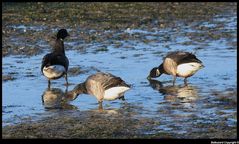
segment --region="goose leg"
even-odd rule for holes
[[[174,75],[173,78],[173,87],[175,85],[176,77],[176,75]]]
[[[68,91],[68,87],[66,87],[65,92],[66,94]]]
[[[50,88],[51,83],[49,79],[48,81],[48,89],[50,89]]]
[[[125,101],[125,97],[123,96],[122,96],[118,99],[122,99],[120,100]]]
[[[99,111],[102,112],[103,110],[102,101],[97,102],[99,103]]]
[[[65,75],[66,85],[68,85],[68,79],[67,72]]]
[[[188,85],[187,80],[187,78],[185,78],[184,81],[185,86],[187,86]]]

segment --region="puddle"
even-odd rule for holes
[[[179,31],[154,30],[153,32],[139,29],[128,29],[112,35],[116,37],[121,34],[139,35],[146,39],[152,40],[148,42],[136,40],[120,40],[120,47],[113,43],[107,45],[100,43],[88,44],[80,43],[73,41],[65,41],[67,48],[66,54],[70,62],[69,68],[77,72],[69,76],[68,80],[72,85],[68,86],[68,90],[72,90],[75,85],[84,81],[90,75],[98,71],[109,72],[122,78],[128,83],[132,85],[132,89],[125,94],[126,103],[136,105],[128,108],[122,100],[110,101],[104,101],[103,105],[107,110],[114,109],[121,111],[128,111],[134,113],[136,117],[146,117],[158,121],[160,125],[155,126],[153,130],[144,133],[153,134],[160,132],[164,132],[172,134],[181,134],[190,133],[193,126],[194,130],[203,132],[204,126],[210,124],[215,124],[215,122],[225,122],[225,126],[236,127],[237,121],[234,117],[236,110],[236,104],[232,105],[219,99],[220,94],[237,90],[236,80],[236,55],[237,49],[226,49],[232,47],[227,39],[223,37],[217,40],[205,41],[194,41],[184,33],[196,32],[188,26],[182,26]],[[24,121],[25,116],[32,120],[36,120],[56,113],[56,111],[47,109],[42,102],[42,97],[47,89],[47,79],[40,73],[41,58],[49,51],[44,51],[44,53],[34,56],[28,57],[16,55],[4,57],[2,66],[3,74],[12,76],[14,80],[7,80],[3,81],[2,94],[2,105],[3,109],[2,114],[2,126],[11,125]],[[182,78],[177,78],[176,83],[177,87],[172,87],[172,77],[167,75],[163,75],[156,80],[148,81],[146,78],[151,68],[159,65],[162,61],[162,57],[168,52],[174,50],[183,50],[191,52],[196,52],[197,57],[204,63],[205,67],[193,76],[188,79],[189,87],[184,87]],[[98,109],[98,104],[96,98],[89,95],[83,94],[69,104],[67,108],[61,107],[62,111],[66,110],[72,112],[77,111],[81,111],[85,112]],[[52,81],[52,87],[62,93],[67,89],[64,85],[64,78]],[[236,31],[236,18],[234,17],[229,19],[225,17],[225,29],[232,29]],[[217,18],[211,23],[204,22],[202,25],[212,28],[217,27],[213,22],[221,21],[224,18]],[[39,32],[43,27],[13,26],[14,28],[23,29],[33,29]],[[223,95],[230,100],[235,95]],[[119,111],[109,111],[110,114],[117,115]],[[82,51],[78,44],[88,48]],[[216,91],[219,91],[219,96],[212,94]],[[165,34],[169,39],[160,37]],[[236,41],[236,37],[228,40]],[[107,31],[104,33],[111,33],[111,31]],[[69,50],[72,48],[76,50]]]
[[[23,32],[25,32],[29,30],[34,31],[41,31],[45,29],[47,27],[43,26],[33,26],[19,25],[12,25],[14,26],[9,26],[9,28],[13,28],[15,30],[19,30]]]

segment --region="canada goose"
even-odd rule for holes
[[[53,48],[53,52],[49,53],[44,56],[42,60],[41,71],[43,74],[43,75],[47,77],[48,81],[48,89],[50,86],[50,80],[57,79],[63,76],[63,75],[65,76],[66,84],[68,84],[67,76],[67,72],[69,64],[69,61],[65,54],[64,45],[64,44],[63,40],[69,35],[66,29],[60,29],[57,34],[57,36],[54,47]]]
[[[115,76],[109,73],[98,72],[98,73],[92,75],[87,78],[85,82],[78,84],[73,90],[68,92],[67,97],[72,97],[73,99],[80,94],[84,93],[85,94],[89,94],[94,96],[97,98],[99,105],[99,110],[103,110],[102,104],[103,100],[108,100],[123,99],[124,101],[124,93],[131,88],[130,87],[130,86],[123,81],[120,77]]]
[[[187,85],[187,78],[193,75],[200,69],[204,67],[202,63],[199,59],[197,59],[195,55],[191,53],[187,52],[175,51],[177,52],[172,52],[167,55],[163,60],[163,62],[159,67],[155,67],[151,70],[149,75],[147,78],[149,79],[158,77],[162,75],[163,74],[173,75],[173,85],[175,84],[176,78],[177,77],[182,77],[186,78],[184,80],[185,85]]]

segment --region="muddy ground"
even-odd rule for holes
[[[3,128],[3,132],[2,134],[3,138],[66,138],[95,139],[93,138],[108,139],[106,138],[116,139],[153,138],[159,138],[170,139],[181,138],[185,139],[189,138],[198,139],[202,138],[206,139],[221,138],[227,138],[231,139],[235,138],[236,129],[228,129],[226,124],[223,122],[216,122],[212,125],[204,125],[203,123],[194,127],[201,127],[202,131],[192,131],[191,133],[183,134],[177,134],[169,132],[160,132],[153,134],[145,134],[145,132],[149,132],[153,130],[155,126],[160,125],[160,122],[154,119],[134,117],[134,116],[130,114],[126,114],[121,111],[117,111],[109,110],[101,113],[93,111],[83,112],[75,112],[71,113],[67,112],[54,116],[43,119],[38,121],[34,121],[28,120],[26,122],[13,126],[7,126]],[[202,133],[203,129],[209,129],[209,132]],[[225,129],[222,132],[221,129]]]
[[[166,28],[173,29],[177,28],[178,22],[187,25],[192,25],[196,29],[203,29],[208,32],[206,34],[190,33],[191,37],[194,37],[196,41],[206,39],[217,39],[221,37],[231,37],[230,33],[217,33],[217,29],[223,28],[223,21],[216,29],[212,29],[200,26],[201,23],[212,20],[213,16],[222,13],[228,14],[236,12],[236,3],[43,3],[39,2],[37,3],[3,3],[2,28],[2,55],[5,56],[11,54],[20,54],[29,56],[42,53],[45,45],[51,44],[54,39],[55,34],[52,34],[52,29],[57,29],[64,28],[71,29],[71,38],[67,40],[73,40],[79,43],[92,44],[102,42],[106,45],[110,43],[121,46],[118,40],[136,40],[150,42],[142,35],[131,35],[123,33],[115,37],[111,37],[117,32],[136,28],[151,31],[155,28],[165,29]],[[32,27],[28,29],[12,27],[13,25],[17,26],[23,25]],[[86,48],[85,46],[74,47],[79,50]],[[15,40],[23,41],[25,43],[19,43]],[[165,39],[166,41],[169,37],[165,35]],[[106,34],[105,31],[109,31]]]
[[[99,43],[103,44],[94,52],[108,51],[107,45],[113,44],[116,47],[123,47],[121,40],[129,41],[134,40],[142,42],[146,44],[158,40],[153,39],[149,39],[142,33],[131,34],[120,32],[135,29],[140,29],[154,32],[153,28],[166,29],[178,29],[178,23],[190,26],[192,29],[201,30],[201,33],[192,32],[184,34],[193,39],[183,45],[191,45],[195,42],[208,41],[216,40],[222,38],[230,41],[237,36],[233,35],[234,30],[228,31],[221,31],[224,26],[224,21],[218,22],[215,28],[200,26],[205,22],[212,22],[214,16],[222,14],[229,16],[236,13],[237,8],[237,3],[139,3],[40,3],[2,3],[2,56],[5,57],[13,55],[19,55],[23,57],[29,57],[41,54],[51,46],[54,39],[55,33],[52,29],[66,28],[70,30],[71,37],[65,41],[74,41],[76,46],[66,46],[66,50],[72,50],[83,51],[88,48],[89,44],[93,45]],[[201,124],[193,125],[191,133],[179,134],[167,132],[158,132],[151,134],[154,128],[160,125],[160,120],[132,115],[133,111],[122,111],[122,110],[98,112],[92,111],[65,111],[57,115],[36,120],[23,120],[22,123],[3,127],[2,133],[2,137],[6,139],[9,138],[236,138],[237,134],[236,127],[228,127],[226,123],[222,120],[215,121],[215,124]],[[230,108],[237,106],[236,89],[233,87],[230,93],[225,93],[222,91],[213,90],[210,94],[218,96],[218,100]],[[82,67],[72,67],[69,74],[73,76],[89,72]],[[17,79],[15,71],[2,76],[3,82],[12,81]],[[235,50],[238,44],[233,40],[230,49]],[[170,37],[166,35],[162,35],[162,41],[170,41]],[[193,127],[201,128],[201,131],[194,131]],[[16,26],[26,25],[28,28],[20,28]],[[124,46],[130,50],[131,47]],[[141,108],[136,108],[139,112]],[[140,54],[134,56],[137,58]],[[203,48],[198,47],[199,50]]]

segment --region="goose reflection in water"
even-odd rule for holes
[[[186,86],[181,87],[179,86],[163,86],[163,83],[157,80],[151,80],[153,79],[149,80],[150,84],[151,87],[156,90],[160,92],[164,97],[166,101],[178,101],[187,103],[188,102],[192,102],[198,99],[198,95],[197,88],[193,86],[188,85]]]
[[[48,109],[77,109],[77,107],[73,105],[69,104],[69,102],[74,100],[76,98],[74,97],[67,97],[66,92],[67,94],[67,88],[64,93],[61,89],[57,88],[47,88],[44,92],[42,96],[42,102],[45,108]]]

